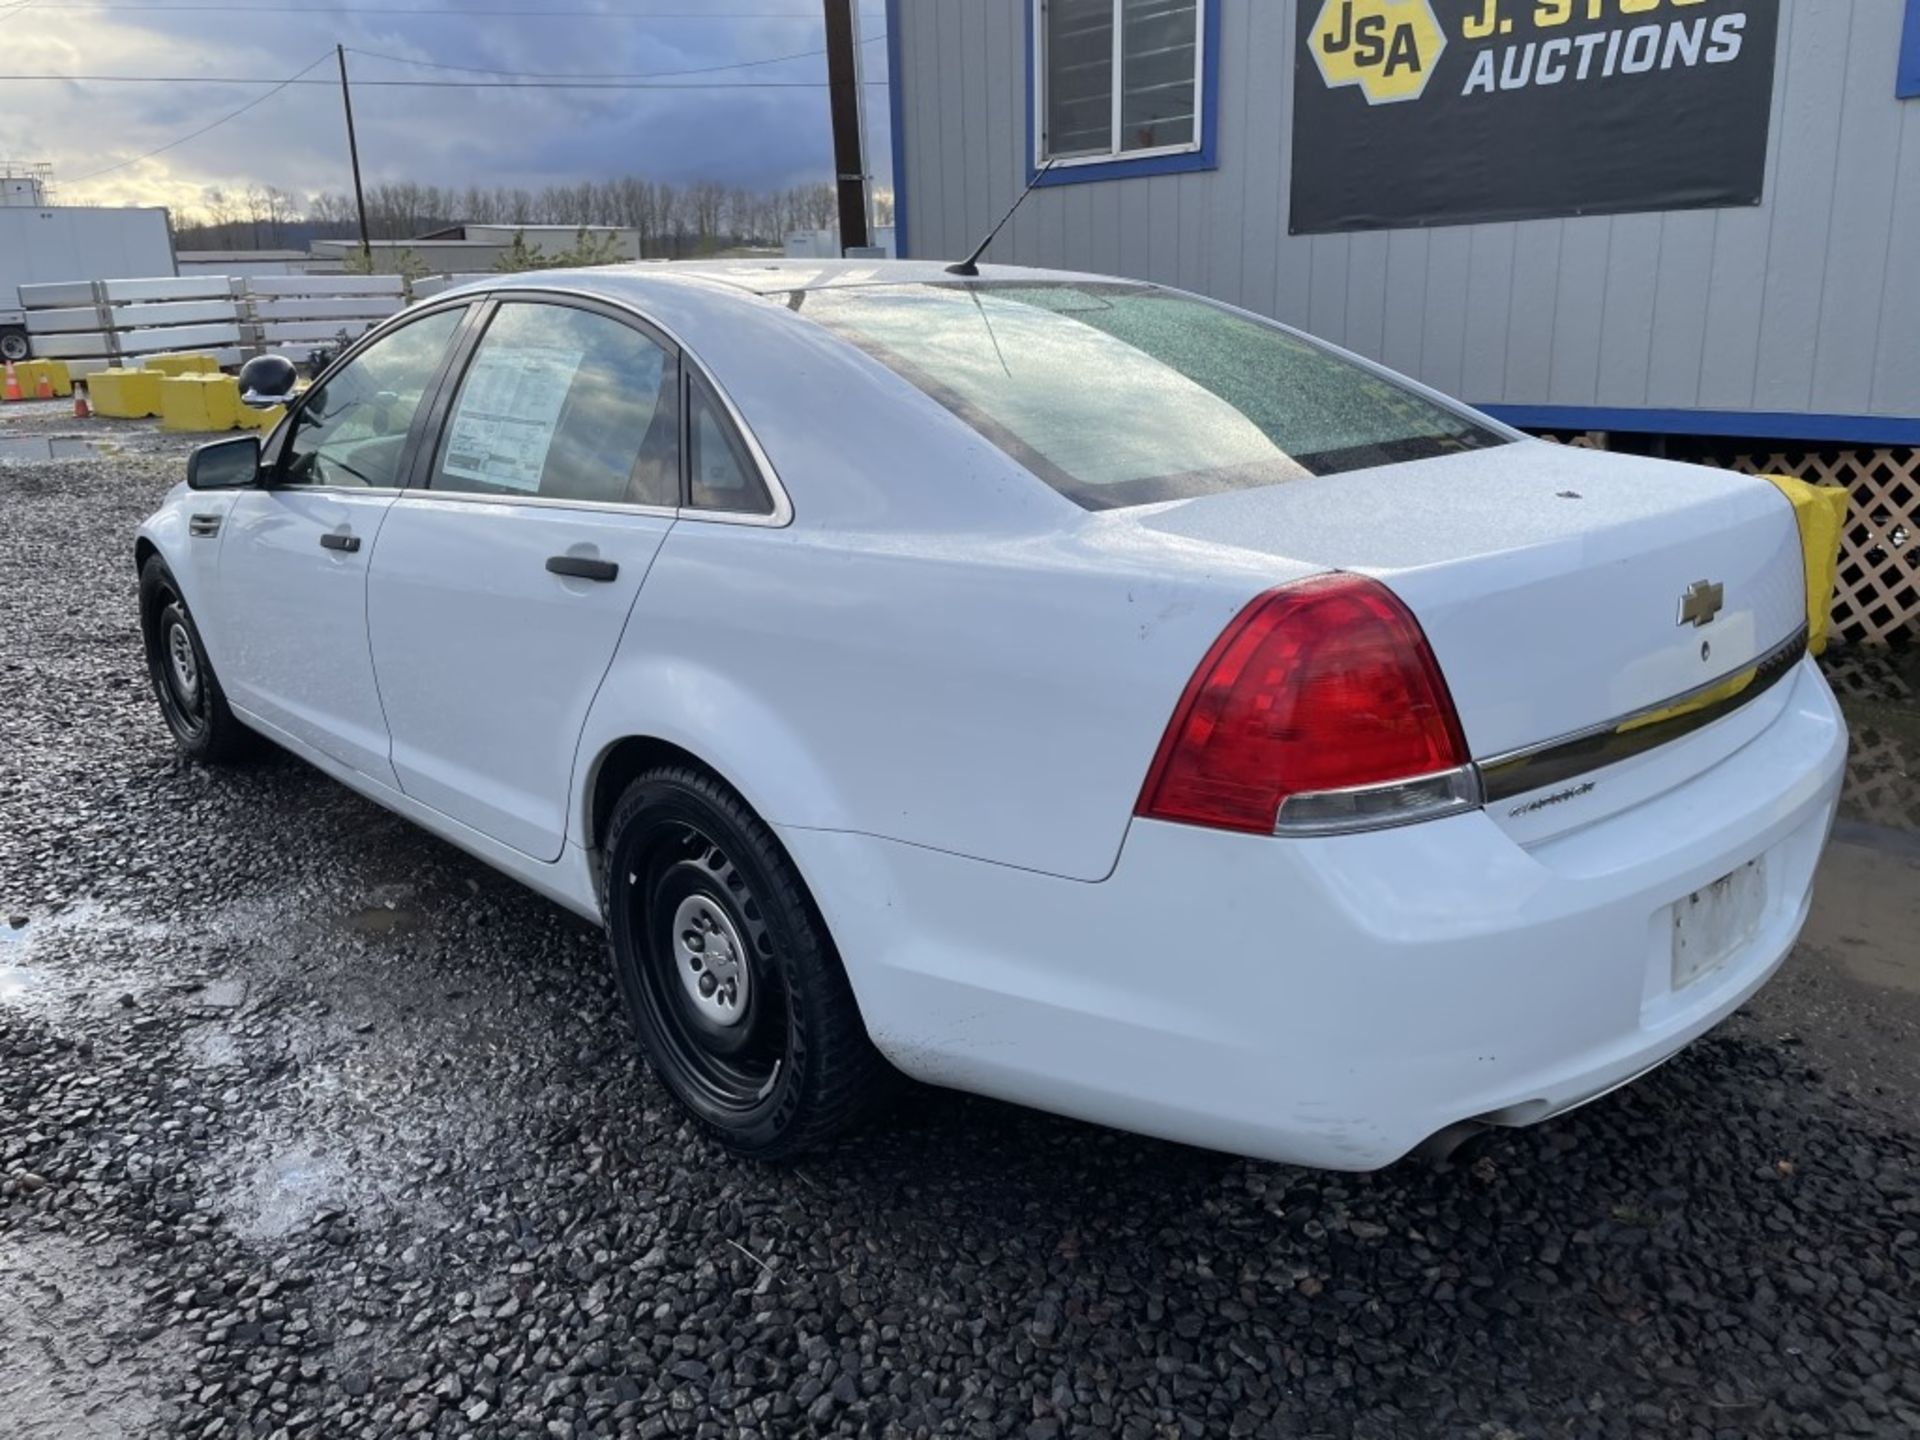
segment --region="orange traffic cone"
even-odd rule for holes
[[[91,417],[91,411],[88,399],[86,384],[84,380],[74,382],[73,391],[73,414],[75,418],[86,419]]]
[[[54,391],[50,375],[43,369],[38,373],[35,391],[35,398],[42,400],[54,398]]]
[[[13,361],[7,361],[5,367],[5,377],[3,397],[7,402],[24,399]]]

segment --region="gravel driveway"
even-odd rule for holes
[[[0,1431],[12,1437],[474,1435],[1705,1436],[1920,1435],[1920,1119],[1901,1064],[1875,1065],[1875,1048],[1917,1045],[1915,927],[1876,911],[1860,945],[1803,946],[1779,992],[1642,1083],[1557,1122],[1495,1138],[1467,1165],[1346,1177],[1244,1162],[937,1092],[911,1093],[883,1129],[832,1154],[780,1171],[730,1162],[686,1127],[634,1052],[596,932],[287,757],[218,775],[179,764],[150,701],[137,643],[130,530],[180,472],[178,442],[122,427],[119,455],[0,462]],[[1915,905],[1920,867],[1893,833],[1877,850],[1858,906]],[[57,410],[26,405],[0,418],[0,437],[61,429]],[[1861,955],[1893,968],[1873,990]]]

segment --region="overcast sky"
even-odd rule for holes
[[[819,0],[339,0],[264,0],[102,0],[97,6],[57,0],[0,1],[0,73],[261,77],[266,85],[0,82],[0,156],[53,162],[62,203],[165,204],[191,212],[208,186],[277,185],[300,196],[350,187],[333,45],[346,44],[365,179],[527,186],[630,174],[679,183],[707,178],[759,190],[832,177],[823,56],[657,81],[661,85],[816,82],[799,88],[584,91],[380,87],[375,80],[459,80],[462,74],[351,53],[356,50],[441,64],[574,76],[689,70],[821,50],[824,28]],[[323,57],[307,78],[334,84],[290,86],[203,136],[93,179],[82,178],[185,136]],[[869,169],[883,186],[890,176],[887,90],[868,85]],[[866,77],[886,78],[883,0],[860,0]]]

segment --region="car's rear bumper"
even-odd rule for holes
[[[1734,753],[1660,796],[1559,836],[1522,845],[1483,812],[1368,834],[1284,841],[1136,820],[1112,876],[1099,884],[1060,879],[859,835],[782,830],[837,937],[875,1042],[902,1070],[925,1079],[1125,1128],[1260,1157],[1352,1170],[1387,1165],[1435,1133],[1467,1118],[1526,1124],[1588,1100],[1656,1065],[1745,1002],[1783,960],[1806,917],[1813,872],[1836,806],[1846,747],[1845,727],[1817,667],[1807,660],[1785,685],[1778,714]],[[1723,961],[1678,991],[1672,984],[1673,907],[1756,858],[1765,876],[1756,918]]]

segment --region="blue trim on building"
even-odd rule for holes
[[[1055,168],[1037,183],[1046,187],[1217,169],[1220,0],[1202,0],[1204,19],[1200,148],[1192,152],[1135,158],[1118,158]],[[1035,105],[1037,53],[1033,2],[1023,0],[1026,36],[1026,144],[1024,165],[1027,183],[1034,183],[1037,174]]]
[[[1920,0],[1906,0],[1905,19],[1896,82],[1896,96],[1901,99],[1920,98]]]
[[[1877,445],[1920,446],[1920,417],[1878,416],[1766,412],[1488,404],[1476,408],[1513,426],[1524,429],[1589,430],[1701,435]]]
[[[906,205],[907,189],[907,172],[903,125],[904,99],[902,60],[903,31],[900,22],[901,0],[886,0],[885,17],[887,40],[891,167],[893,197],[895,258],[905,258],[909,255]]]

